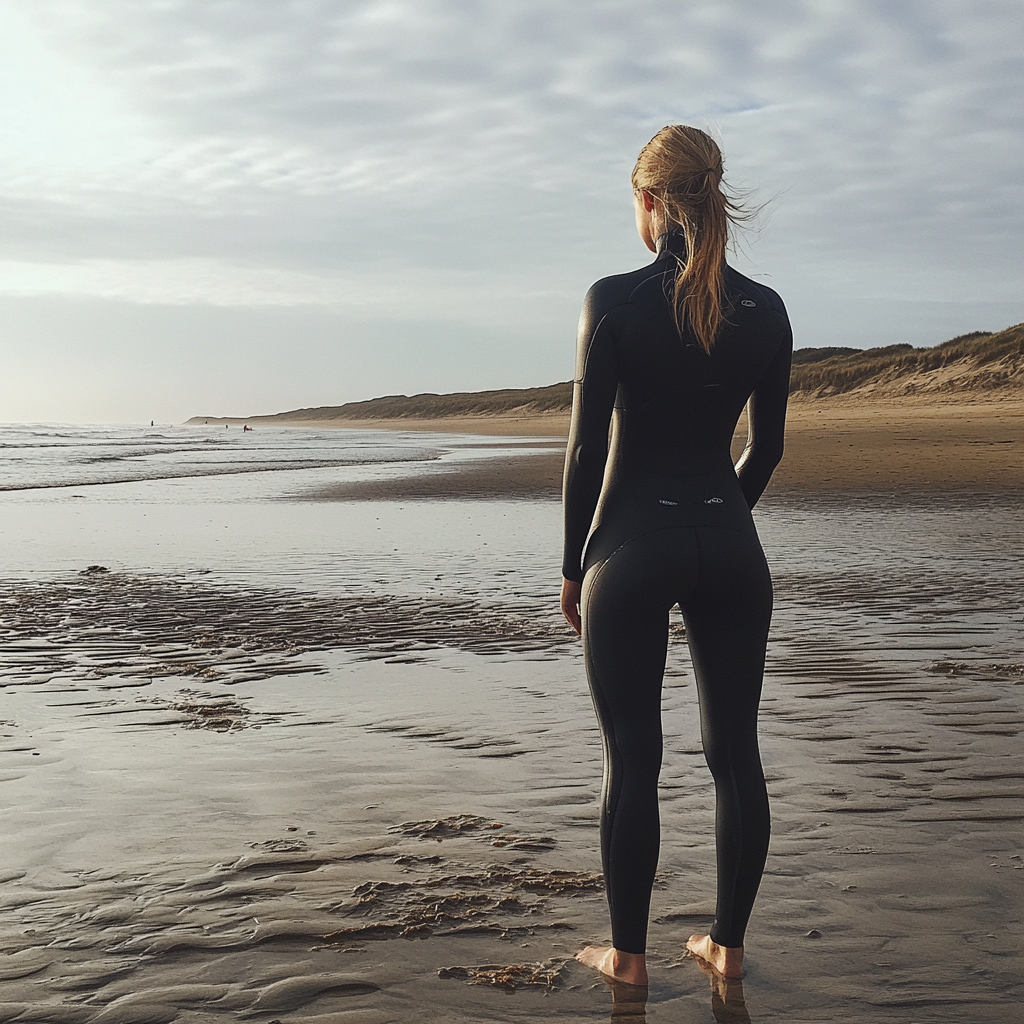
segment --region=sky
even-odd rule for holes
[[[0,0],[0,422],[180,422],[195,414],[246,416],[394,394],[540,386],[571,378],[578,307],[593,280],[641,266],[651,258],[634,232],[629,175],[640,147],[666,123],[689,123],[710,131],[723,147],[727,180],[762,210],[737,239],[733,265],[783,294],[799,346],[932,345],[970,330],[997,330],[1024,319],[1024,20],[1020,0],[304,0]]]

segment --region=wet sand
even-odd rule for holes
[[[5,586],[3,781],[6,791],[0,1019],[80,1021],[346,1021],[599,1019],[612,1012],[612,993],[571,958],[578,946],[608,936],[597,858],[596,803],[601,761],[575,643],[546,606],[406,597],[352,599],[93,571],[61,582]],[[898,574],[848,571],[843,584],[799,569],[777,573],[778,605],[761,730],[774,812],[772,851],[749,938],[748,976],[725,1001],[681,950],[689,931],[708,927],[713,909],[713,792],[702,761],[690,673],[677,624],[665,695],[666,762],[661,791],[665,837],[653,910],[649,1020],[721,1020],[1014,1021],[1021,995],[1022,799],[1017,739],[1024,725],[1024,667],[1006,658],[1008,632],[999,615],[1020,612],[997,581],[940,574],[895,585]]]
[[[701,752],[693,679],[676,614],[664,698],[666,754],[661,790],[663,851],[654,898],[649,1002],[612,990],[571,958],[580,945],[608,938],[596,832],[601,753],[576,641],[556,612],[559,511],[556,500],[500,499],[477,483],[478,500],[319,502],[293,496],[278,473],[260,498],[225,478],[205,482],[200,513],[225,509],[200,557],[190,525],[168,553],[175,521],[191,522],[180,481],[125,485],[69,496],[22,497],[26,518],[2,523],[51,532],[86,564],[0,583],[0,782],[5,796],[0,844],[0,1020],[150,1022],[236,1020],[306,1022],[617,1020],[682,1021],[1016,1022],[1024,991],[1024,792],[1018,745],[1024,726],[1019,515],[1015,499],[950,492],[770,493],[756,514],[776,582],[776,605],[760,729],[774,817],[771,857],[748,937],[748,973],[741,986],[715,987],[681,951],[687,935],[710,924],[714,886],[713,789]],[[134,542],[132,564],[88,568],[102,519],[123,525],[100,539],[109,551],[133,537],[145,511],[151,531]],[[557,450],[515,455],[515,462],[560,462]],[[425,463],[404,480],[448,474],[448,465]],[[493,480],[503,454],[467,472]]]
[[[301,495],[307,500],[324,501],[377,500],[420,500],[525,498],[558,499],[561,492],[565,445],[557,443],[548,450],[534,450],[524,454],[512,450],[485,460],[410,467],[408,475],[396,475],[386,479],[345,482],[311,489]]]

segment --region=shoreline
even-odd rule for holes
[[[306,420],[300,419],[283,421],[274,417],[195,417],[185,422],[185,426],[221,425],[307,429],[385,430],[404,431],[415,431],[513,437],[518,436],[564,438],[568,431],[569,416],[567,412],[554,414],[486,415],[460,417],[418,418],[410,417]]]

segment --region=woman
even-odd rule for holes
[[[716,786],[717,911],[709,936],[691,936],[686,948],[727,978],[741,977],[744,933],[763,870],[771,825],[757,738],[757,716],[772,603],[771,579],[750,513],[782,456],[792,337],[785,309],[777,293],[737,273],[724,262],[729,224],[743,214],[722,190],[722,156],[713,139],[695,128],[675,125],[664,128],[642,149],[632,176],[638,233],[657,259],[642,270],[601,280],[588,292],[580,322],[573,410],[564,481],[565,542],[561,609],[582,637],[587,671],[605,749],[600,840],[614,945],[586,947],[577,957],[615,980],[646,986],[645,946],[651,893],[659,854],[658,779],[662,757],[661,688],[666,656],[669,608],[680,604],[699,696],[703,749]],[[748,409],[749,440],[735,468],[729,444],[743,406]]]

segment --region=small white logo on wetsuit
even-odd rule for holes
[[[724,503],[724,499],[717,497],[713,497],[705,500],[705,504],[720,504]]]
[[[658,499],[658,502],[663,505],[672,506],[677,506],[678,502],[665,499]]]
[[[748,307],[756,307],[756,302],[748,299],[741,300],[741,305]]]

